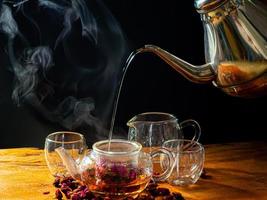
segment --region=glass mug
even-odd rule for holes
[[[186,186],[196,183],[200,176],[203,170],[204,164],[205,154],[204,147],[198,142],[190,140],[186,140],[180,139],[182,140],[173,139],[175,140],[169,140],[164,142],[162,147],[173,153],[172,154],[174,159],[169,164],[169,159],[164,156],[166,155],[161,155],[160,163],[162,168],[165,169],[169,168],[170,165],[172,169],[170,174],[168,177],[167,182],[173,185]]]
[[[158,154],[165,155],[165,159],[169,159],[166,161],[173,164],[171,153],[162,148],[157,149],[149,154],[142,151],[142,146],[140,143],[132,141],[117,139],[112,139],[111,141],[105,140],[94,143],[92,149],[89,153],[83,160],[78,167],[80,176],[82,182],[87,185],[88,189],[97,195],[110,197],[112,199],[122,199],[128,197],[135,197],[144,190],[152,178],[156,181],[165,180],[170,174],[171,167],[166,167],[166,170],[162,174],[156,175],[153,172],[153,163],[152,158]],[[62,152],[62,157],[68,158]],[[69,164],[69,161],[64,162]]]
[[[142,146],[147,148],[149,152],[156,148],[161,147],[164,142],[168,140],[175,139],[184,139],[183,128],[191,126],[194,130],[194,135],[192,139],[194,141],[198,141],[201,134],[201,130],[200,126],[197,121],[191,119],[185,120],[179,123],[177,118],[173,115],[168,113],[158,112],[148,112],[146,113],[142,113],[135,116],[127,122],[129,128],[128,135],[128,140],[132,141],[136,141],[142,144]]]
[[[69,172],[68,171],[64,165],[61,158],[55,150],[60,147],[64,148],[73,159],[78,163],[82,160],[85,155],[87,148],[85,139],[83,135],[79,133],[75,132],[63,131],[59,131],[61,132],[55,132],[48,135],[45,140],[45,157],[47,165],[52,175],[56,177],[65,177],[70,176]]]

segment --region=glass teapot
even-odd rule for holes
[[[63,163],[71,176],[77,180],[82,181],[88,188],[91,191],[98,196],[107,196],[113,199],[123,199],[127,197],[136,197],[139,193],[143,191],[153,177],[153,181],[162,181],[168,178],[173,169],[171,165],[174,161],[173,157],[171,152],[164,148],[159,148],[150,153],[145,153],[142,149],[142,145],[137,142],[119,139],[113,139],[111,140],[102,140],[94,143],[91,151],[79,162],[73,159],[73,158],[64,147],[57,147],[55,150],[59,155]],[[162,154],[166,155],[168,161],[166,162],[168,166],[166,170],[159,174],[153,172],[153,158]]]
[[[212,82],[217,87],[221,89],[226,93],[233,96],[246,97],[256,97],[267,93],[267,6],[261,0],[195,0],[195,7],[200,15],[203,22],[204,30],[205,52],[206,64],[199,66],[195,66],[171,54],[157,46],[153,45],[146,45],[142,48],[138,49],[134,54],[145,52],[153,52],[186,78],[191,81],[198,83],[205,83]],[[128,60],[132,60],[131,55]]]

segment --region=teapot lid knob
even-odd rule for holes
[[[195,0],[194,3],[195,7],[197,11],[197,12],[201,13],[205,13],[213,10],[216,9],[228,1],[230,0]]]

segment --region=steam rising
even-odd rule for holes
[[[122,61],[127,49],[123,35],[119,26],[116,21],[101,1],[71,0],[29,0],[27,1],[3,1],[0,13],[0,30],[6,37],[6,50],[8,54],[11,69],[14,75],[14,88],[12,96],[17,105],[27,105],[31,107],[48,120],[54,123],[58,123],[63,127],[70,130],[85,129],[88,133],[92,131],[98,138],[103,136],[107,133],[109,126],[113,103],[122,70]]]
[[[8,6],[4,5],[2,5],[0,15],[0,31],[9,36],[12,40],[15,37],[18,32],[18,28],[16,22],[13,17],[12,14],[11,10]]]
[[[38,88],[38,83],[43,81],[39,78],[44,78],[45,74],[53,64],[52,57],[52,50],[47,47],[37,47],[37,48],[25,50],[24,54],[23,54],[21,64],[17,63],[15,70],[14,69],[16,79],[15,80],[15,85],[12,98],[19,104],[20,99],[27,99],[27,96],[32,95],[34,95],[35,92]],[[41,101],[46,98],[44,96],[38,96]],[[44,94],[42,95],[47,95],[47,92]],[[49,87],[49,85],[46,86]]]

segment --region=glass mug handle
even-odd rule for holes
[[[179,124],[182,130],[183,129],[186,127],[192,126],[194,129],[194,135],[192,139],[190,140],[194,141],[198,141],[201,135],[201,128],[198,122],[192,119],[187,119],[189,120],[185,120],[183,121]]]
[[[173,167],[172,167],[174,162],[174,158],[171,152],[168,150],[164,148],[159,148],[155,150],[150,153],[150,154],[152,158],[152,159],[159,154],[165,154],[167,156],[169,164],[167,168],[163,173],[159,174],[153,174],[152,179],[153,177],[153,180],[157,182],[160,181],[165,181],[170,175],[172,173]]]

